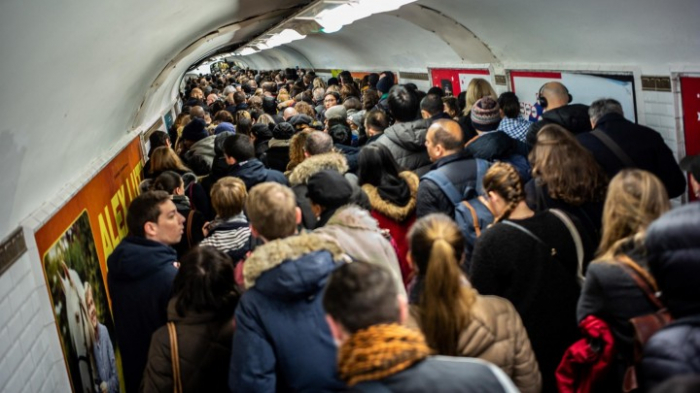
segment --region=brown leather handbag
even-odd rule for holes
[[[179,357],[177,336],[175,324],[172,322],[168,322],[167,325],[169,334],[171,351],[171,358],[173,373],[173,385],[174,393],[183,393],[180,371]]]

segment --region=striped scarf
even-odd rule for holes
[[[395,324],[375,325],[357,332],[350,337],[339,349],[339,369],[340,377],[350,386],[366,381],[380,380],[404,370],[430,355],[431,351],[427,345],[424,337],[420,332]]]

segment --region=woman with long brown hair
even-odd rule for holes
[[[482,296],[472,287],[463,275],[460,265],[464,258],[464,238],[453,220],[443,214],[432,214],[419,219],[412,228],[409,235],[410,250],[409,257],[418,270],[420,293],[416,303],[411,308],[411,325],[414,320],[424,333],[427,343],[439,355],[477,357],[493,363],[502,369],[522,392],[539,392],[541,388],[541,378],[537,362],[520,317],[510,301],[494,296]]]
[[[551,208],[559,209],[579,219],[591,239],[597,242],[600,237],[601,218],[608,181],[607,176],[590,152],[582,146],[570,132],[555,123],[543,127],[537,134],[536,142],[529,155],[533,179],[526,184],[527,205],[535,211],[542,211]]]
[[[589,267],[577,311],[577,319],[581,321],[591,314],[608,323],[615,340],[617,353],[606,391],[621,391],[624,371],[633,361],[633,329],[629,320],[634,317],[652,313],[659,309],[659,305],[651,300],[639,284],[639,279],[654,291],[658,290],[655,280],[648,271],[646,260],[646,253],[643,247],[644,233],[648,226],[670,208],[667,192],[662,182],[650,172],[636,169],[629,169],[619,172],[610,183],[603,213],[602,237],[597,257]]]
[[[173,171],[181,175],[181,176],[189,172],[193,172],[186,166],[175,152],[174,150],[167,146],[162,146],[155,149],[152,154],[150,162],[150,173],[152,178],[156,178],[161,173],[165,171]]]
[[[496,222],[477,239],[471,261],[470,279],[473,285],[480,293],[504,297],[512,302],[522,319],[537,357],[543,379],[543,392],[556,392],[554,373],[565,351],[579,336],[575,315],[580,289],[578,278],[584,262],[590,260],[594,246],[585,234],[578,220],[558,211],[533,212],[526,204],[524,188],[520,176],[514,167],[506,163],[496,163],[485,174],[483,184]]]

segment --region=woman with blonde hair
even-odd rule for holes
[[[470,140],[477,135],[476,130],[473,126],[471,120],[471,110],[474,104],[480,99],[484,97],[489,96],[495,100],[499,97],[489,82],[481,78],[473,78],[469,84],[466,93],[466,105],[458,121],[463,131],[464,137],[464,141]]]
[[[571,133],[557,124],[550,124],[543,127],[537,134],[537,141],[529,155],[533,179],[525,185],[528,206],[535,211],[541,211],[551,208],[559,209],[579,219],[590,238],[596,242],[600,239],[601,220],[608,178],[591,153],[581,145]]]
[[[575,317],[577,303],[580,292],[579,279],[584,263],[591,258],[594,246],[586,235],[577,219],[557,210],[534,212],[526,205],[524,188],[521,179],[515,168],[509,164],[500,162],[493,165],[484,176],[483,187],[497,222],[478,237],[471,260],[470,277],[473,286],[482,294],[501,296],[511,301],[520,315],[536,354],[543,378],[543,392],[556,392],[554,373],[565,351],[580,336]]]
[[[640,283],[655,292],[659,291],[656,282],[648,270],[643,242],[646,228],[670,208],[668,197],[665,186],[656,176],[647,171],[635,169],[627,169],[618,173],[610,182],[603,212],[602,238],[598,250],[598,256],[588,268],[585,284],[578,304],[577,318],[580,322],[591,314],[607,322],[615,339],[616,355],[606,391],[621,391],[626,368],[633,363],[633,329],[629,320],[635,317],[653,313],[659,309],[660,304],[649,296]]]
[[[419,219],[409,233],[410,252],[409,256],[419,273],[418,294],[412,293],[411,318],[409,324],[416,323],[422,330],[430,347],[439,355],[475,357],[491,362],[498,366],[510,377],[521,392],[539,392],[541,388],[541,377],[535,355],[520,317],[510,301],[494,296],[482,296],[472,287],[463,275],[460,265],[464,258],[464,237],[454,221],[444,214],[432,214]]]

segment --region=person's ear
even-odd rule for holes
[[[229,155],[224,154],[224,155],[225,160],[228,166],[233,165],[237,162],[236,161],[233,157],[227,156]]]
[[[144,233],[147,239],[148,238],[156,237],[158,232],[158,226],[156,223],[152,222],[149,221],[144,224]]]
[[[404,325],[408,319],[408,304],[405,296],[402,295],[398,295],[397,298],[399,309],[399,324]]]
[[[258,238],[260,237],[259,233],[254,227],[252,224],[249,224],[249,227],[251,231],[251,235],[254,237]]]
[[[302,212],[300,208],[296,206],[295,211],[295,215],[296,225],[300,225],[302,222]]]
[[[333,319],[330,315],[326,314],[325,317],[333,338],[338,346],[344,342],[347,336],[344,331],[341,325]]]
[[[411,252],[410,253],[410,249],[406,254],[406,260],[410,268],[415,271],[416,270]]]
[[[431,117],[429,113],[427,111],[423,110],[419,111],[421,112],[421,116],[423,119],[427,119]]]

